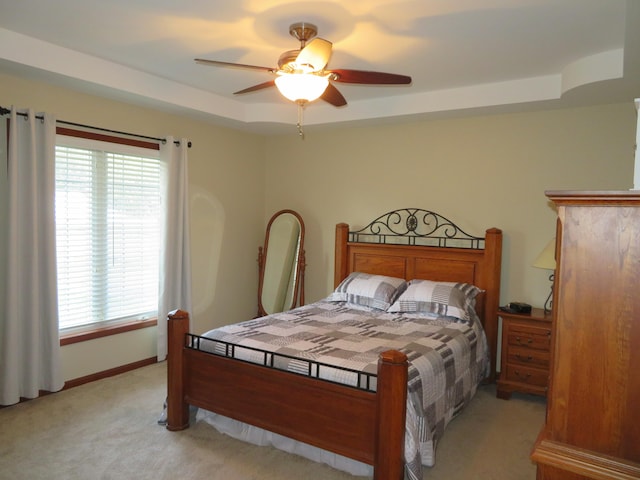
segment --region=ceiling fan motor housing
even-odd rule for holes
[[[280,70],[289,71],[287,70],[293,71],[294,69],[291,65],[295,63],[297,57],[300,52],[300,48],[296,50],[290,50],[285,52],[281,54],[278,60],[278,66]]]

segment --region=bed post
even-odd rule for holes
[[[334,279],[334,289],[338,286],[343,279],[347,277],[348,268],[347,247],[349,232],[349,225],[345,223],[340,223],[336,225],[335,240],[335,256]]]
[[[402,480],[404,476],[404,445],[406,413],[408,370],[408,363],[406,355],[396,350],[392,350],[381,353],[378,363],[378,372],[377,393],[379,398],[377,408],[377,426],[375,450],[374,480]]]
[[[488,342],[491,355],[491,366],[490,375],[487,380],[491,382],[495,381],[496,373],[497,356],[498,334],[498,314],[501,271],[502,243],[502,231],[497,228],[491,228],[486,230],[485,241],[485,252],[486,258],[483,270],[483,285],[485,285],[486,295],[484,317],[484,327]]]
[[[189,330],[189,316],[187,312],[180,310],[174,310],[168,314],[168,354],[167,359],[168,365],[167,370],[168,374],[167,381],[168,394],[167,401],[167,422],[166,429],[173,431],[182,430],[189,427],[189,410],[188,405],[184,400],[184,390],[185,384],[183,350],[185,343],[185,336]]]

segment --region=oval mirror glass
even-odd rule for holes
[[[259,255],[258,259],[259,267],[258,316],[285,311],[304,304],[304,252],[303,248],[304,236],[304,224],[299,214],[291,210],[282,210],[273,215],[267,226],[264,246],[259,248]]]

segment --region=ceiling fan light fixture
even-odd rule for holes
[[[310,102],[319,98],[324,92],[329,84],[329,80],[326,76],[322,76],[313,74],[281,74],[275,80],[276,86],[281,94],[288,99],[294,102]]]

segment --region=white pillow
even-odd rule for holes
[[[327,301],[340,301],[383,310],[387,310],[391,305],[397,296],[406,289],[407,283],[404,279],[393,277],[378,275],[374,275],[361,272],[353,272],[346,278],[341,283],[327,299]]]
[[[467,283],[437,282],[426,280],[415,279],[410,281],[407,288],[389,308],[387,312],[418,313],[427,313],[456,318],[460,320],[469,321],[471,317],[471,313],[475,307],[475,298],[482,290],[475,286]]]

